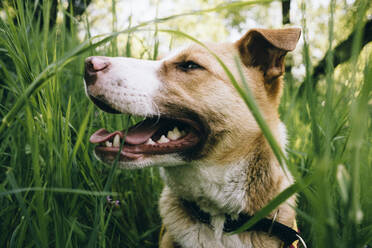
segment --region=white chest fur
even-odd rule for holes
[[[210,227],[201,223],[195,223],[192,225],[184,224],[188,221],[183,222],[173,221],[180,218],[178,211],[172,212],[172,207],[166,210],[168,216],[163,216],[163,220],[171,231],[173,236],[177,235],[176,240],[181,243],[183,247],[247,247],[247,245],[242,243],[237,235],[227,235],[223,234],[223,225],[225,220],[224,213],[239,213],[245,208],[247,199],[246,196],[246,179],[245,166],[239,165],[225,167],[219,166],[207,166],[200,164],[194,164],[182,166],[162,168],[162,175],[167,185],[166,191],[172,188],[172,194],[178,195],[188,200],[197,201],[199,206],[205,211],[210,213],[212,217]],[[167,201],[172,200],[178,201],[177,197],[168,197]]]
[[[238,247],[279,247],[280,243],[277,239],[272,238],[265,234],[258,234],[254,232],[248,232],[243,235],[228,235],[223,233],[224,216],[225,212],[233,217],[243,211],[254,212],[262,207],[283,189],[289,186],[292,181],[291,177],[286,177],[284,172],[274,159],[259,153],[244,156],[246,159],[231,165],[209,164],[201,162],[162,168],[161,173],[166,185],[160,200],[160,211],[164,224],[174,240],[184,247],[203,247],[207,248]],[[211,226],[201,223],[189,215],[180,201],[180,198],[196,202],[201,209],[211,215]],[[283,204],[280,208],[278,219],[287,225],[293,221],[294,217],[293,209]],[[280,143],[284,146],[285,140],[285,130],[283,124],[279,130]],[[290,205],[295,205],[294,198],[289,200]]]
[[[241,212],[246,206],[246,186],[247,180],[246,165],[242,164],[231,166],[208,165],[198,164],[187,164],[189,165],[163,168],[161,174],[166,184],[178,195],[183,197],[188,200],[197,201],[199,206],[204,210],[212,214],[235,213]]]

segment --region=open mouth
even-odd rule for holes
[[[198,122],[189,118],[178,118],[159,116],[148,118],[138,123],[127,130],[109,132],[105,129],[101,128],[91,135],[90,142],[97,145],[95,151],[97,155],[107,161],[114,161],[117,155],[120,153],[119,161],[130,161],[139,159],[153,155],[160,155],[174,153],[180,153],[189,151],[193,148],[202,143],[205,132],[203,126]],[[90,99],[100,108],[105,111],[111,113],[122,113],[107,104],[105,100],[100,98],[89,95]]]
[[[106,160],[113,161],[120,151],[120,160],[123,161],[136,160],[151,155],[157,155],[173,153],[178,153],[186,151],[196,146],[201,140],[201,135],[202,131],[197,122],[187,119],[177,119],[161,118],[156,117],[154,118],[147,119],[128,129],[128,131],[121,131],[109,132],[103,128],[95,132],[90,138],[90,143],[98,144],[95,149],[96,154]],[[124,145],[120,145],[124,140]]]

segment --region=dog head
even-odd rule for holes
[[[120,154],[119,163],[122,168],[138,168],[152,165],[173,166],[197,161],[224,164],[236,162],[256,146],[257,139],[263,136],[251,113],[238,94],[220,65],[209,51],[201,46],[195,44],[172,53],[164,59],[157,61],[138,60],[133,58],[111,57],[90,57],[85,60],[85,85],[88,96],[98,107],[107,112],[119,114],[131,114],[148,118],[128,130],[110,133],[103,128],[91,135],[90,142],[98,144],[94,151],[100,159],[108,163],[112,162],[119,152],[121,140],[125,138]],[[259,107],[270,127],[275,131],[280,122],[277,111],[282,88],[281,77],[284,72],[284,58],[287,52],[294,49],[300,35],[300,29],[293,28],[279,30],[253,29],[248,32],[236,43],[208,44],[208,49],[219,56],[238,79],[239,77],[234,60],[234,56],[239,56],[245,77]]]

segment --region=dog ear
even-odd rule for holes
[[[294,50],[301,34],[301,28],[289,28],[285,29],[251,29],[236,43],[242,60],[245,65],[249,67],[258,67],[264,74],[265,82],[271,82],[283,74],[285,69],[284,66],[284,58],[287,52]]]

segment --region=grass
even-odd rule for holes
[[[162,186],[157,169],[153,168],[136,171],[122,171],[107,167],[96,160],[92,155],[92,146],[88,141],[89,135],[100,127],[105,126],[112,130],[124,128],[138,121],[132,117],[110,115],[97,110],[85,96],[82,80],[84,58],[94,54],[121,55],[116,41],[117,32],[98,37],[89,37],[89,23],[85,22],[87,34],[86,42],[79,41],[77,27],[67,30],[65,22],[53,27],[39,24],[40,20],[34,19],[32,6],[25,7],[22,0],[16,0],[14,10],[16,23],[10,20],[0,21],[0,210],[0,247],[156,247],[161,223],[157,210],[157,202]],[[356,51],[360,43],[360,34],[355,35],[354,56],[341,75],[336,78],[330,56],[325,79],[316,89],[312,87],[310,50],[306,40],[307,32],[305,17],[303,23],[304,41],[303,58],[306,68],[305,91],[301,98],[298,94],[298,88],[291,86],[296,84],[290,76],[286,75],[286,85],[280,109],[281,117],[286,123],[290,136],[286,161],[296,178],[296,184],[280,195],[256,216],[263,216],[294,193],[299,193],[298,216],[301,232],[309,247],[362,247],[372,242],[372,186],[372,137],[371,108],[372,75],[371,52],[363,62]],[[144,23],[120,32],[128,35],[128,39],[124,55],[131,56],[131,33],[147,25],[167,21],[179,15]],[[236,82],[244,82],[244,78],[231,79],[253,112],[254,102],[248,90]],[[367,1],[360,1],[356,28],[361,29]],[[206,10],[190,12],[186,15],[203,14],[229,8],[227,4]],[[154,46],[145,48],[151,53],[144,53],[144,59],[156,58],[158,42],[154,42]],[[43,5],[43,18],[48,19],[50,8],[46,0]],[[333,29],[329,28],[329,48],[334,42]],[[330,27],[334,26],[332,2],[330,9]],[[161,30],[155,29],[154,41]],[[356,84],[344,84],[345,78]],[[172,32],[178,36],[188,36],[179,32]],[[257,112],[257,120],[265,127]],[[265,136],[270,138],[270,133],[264,129]],[[230,7],[245,5],[239,2]],[[115,19],[112,26],[115,32],[116,26]],[[363,64],[365,68],[359,69],[359,64]],[[120,201],[119,206],[115,205],[116,200]]]

